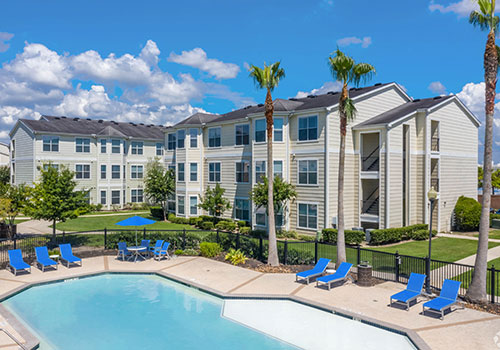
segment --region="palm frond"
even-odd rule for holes
[[[350,73],[355,63],[353,59],[345,54],[337,48],[335,52],[333,57],[329,57],[328,62],[329,66],[332,76],[335,80],[349,83],[351,77]]]
[[[258,88],[265,88],[265,74],[264,70],[259,67],[252,65],[251,64],[249,71],[249,77],[251,77]]]
[[[344,102],[344,112],[348,123],[352,122],[355,118],[356,117],[357,111],[355,107],[354,102],[351,98],[348,97]]]
[[[265,62],[264,65],[264,69],[253,65],[250,67],[250,71],[249,76],[253,79],[256,86],[261,89],[269,89],[272,91],[276,87],[277,87],[281,79],[285,78],[285,72],[283,68],[280,68],[280,62],[276,62],[268,66]]]
[[[352,76],[351,80],[354,85],[357,86],[362,82],[365,83],[370,80],[376,72],[375,68],[371,65],[366,63],[358,63],[353,67],[352,72]]]
[[[485,31],[485,30],[489,30],[489,25],[487,19],[483,14],[478,11],[474,11],[470,13],[469,17],[469,21],[473,26],[478,27],[482,30]]]

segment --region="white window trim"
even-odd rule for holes
[[[99,192],[99,204],[103,205],[106,205],[106,207],[109,203],[108,202],[108,191],[106,190],[100,189]],[[103,204],[102,201],[102,195],[103,191],[105,194],[105,203]]]
[[[252,218],[251,204],[252,204],[249,197],[239,197],[235,196],[234,199],[233,203],[234,211],[234,219],[237,220],[243,220],[245,219],[237,218],[236,215],[236,200],[244,200],[248,201],[249,220],[253,219]]]
[[[199,163],[197,162],[189,162],[189,182],[198,182],[199,180]],[[191,164],[196,164],[196,180],[191,180]]]
[[[275,175],[274,166],[274,162],[281,162],[282,167],[282,171],[281,173],[283,181],[285,178],[285,173],[284,168],[285,170],[284,163],[285,165],[285,160],[281,159],[273,159],[273,178]]]
[[[198,205],[199,204],[198,201],[198,196],[196,196],[190,195],[189,198],[189,213],[190,217],[192,215],[198,216],[199,211],[197,210],[199,210]],[[191,213],[191,198],[196,198],[196,213],[194,214]]]
[[[282,134],[282,140],[280,141],[276,141],[274,136],[275,134],[274,121],[273,124],[273,143],[282,144],[285,142],[285,118],[283,117],[278,117],[274,118],[273,116],[273,120],[276,119],[281,119],[283,120],[282,129],[281,128]]]
[[[215,162],[208,162],[207,168],[208,167],[207,171],[208,175],[208,183],[214,183],[212,184],[221,183],[222,181],[222,163],[219,161]],[[210,181],[210,164],[212,164],[212,163],[216,164],[217,162],[220,166],[220,172],[219,170],[220,177],[220,181]],[[236,177],[236,174],[235,175]]]
[[[249,146],[251,143],[252,138],[251,135],[251,130],[250,123],[240,123],[234,125],[234,146],[237,147],[242,147]],[[236,132],[236,128],[239,126],[246,126],[244,125],[248,126],[249,135],[248,133],[249,141],[249,143],[247,144],[236,144],[236,139],[237,135]]]
[[[176,133],[176,149],[186,149],[186,129],[178,129]],[[183,131],[184,133],[184,137],[183,139],[184,143],[183,147],[179,147],[179,140],[180,140],[179,136],[179,132],[180,132]]]
[[[121,180],[123,177],[123,169],[122,165],[118,164],[111,164],[110,169],[110,180]],[[113,166],[118,166],[120,170],[120,177],[118,178],[113,178]]]
[[[265,144],[267,141],[267,126],[266,119],[264,118],[256,118],[253,123],[253,135],[252,139],[253,143],[258,145],[261,144]],[[264,141],[257,141],[255,140],[256,126],[257,121],[259,121],[260,120],[264,120],[265,124],[264,135],[265,136]],[[273,131],[274,133],[274,129],[273,127]]]
[[[108,168],[107,164],[100,164],[99,167],[99,180],[107,180],[108,178],[108,173],[109,175]],[[102,166],[105,166],[105,173],[106,177],[103,178],[102,175]]]
[[[123,197],[123,191],[120,189],[111,189],[110,192],[110,198],[109,205],[119,205],[123,204],[125,199],[121,197]],[[119,203],[113,203],[113,192],[119,192]]]
[[[222,127],[220,126],[216,126],[218,127],[214,127],[208,128],[207,133],[207,148],[210,149],[220,149],[222,146]],[[220,131],[220,146],[218,146],[210,147],[210,130],[212,130],[213,129],[219,129]]]
[[[315,233],[318,229],[319,225],[319,202],[297,201],[296,213],[297,213],[296,223],[297,228],[304,230],[314,231]],[[299,219],[299,204],[316,205],[317,207],[316,226],[316,228],[303,227],[299,225],[300,220]]]
[[[112,139],[110,140],[111,146],[111,154],[120,154],[124,153],[122,147],[122,140],[118,139]],[[119,151],[118,153],[114,153],[113,150],[113,141],[118,141],[119,143],[118,148],[119,146]]]
[[[130,179],[133,180],[143,180],[144,178],[144,165],[142,164],[130,164]],[[140,179],[139,177],[133,178],[132,175],[133,172],[132,169],[133,166],[140,167],[142,167],[142,173],[143,175]]]
[[[304,187],[319,187],[319,158],[296,158],[297,166],[296,164],[297,170],[296,176],[297,180],[297,186]],[[301,184],[299,181],[299,161],[308,161],[311,160],[315,160],[317,165],[317,183],[315,184]]]
[[[103,138],[99,139],[99,154],[108,154],[108,143],[110,143],[107,139]],[[104,139],[105,143],[105,152],[102,152],[102,145],[103,147],[102,143]]]
[[[199,136],[198,138],[199,133],[199,129],[197,128],[190,128],[186,130],[188,130],[189,138],[189,149],[198,149],[199,147]],[[191,130],[196,130],[196,142],[197,146],[196,147],[192,147],[191,144]]]
[[[145,152],[144,151],[145,146],[143,141],[131,141],[130,144],[130,155],[133,156],[143,156]],[[141,154],[137,153],[134,154],[133,152],[134,146],[133,148],[134,143],[140,144],[138,145],[141,146],[137,148],[137,150],[141,149],[142,151],[142,153]]]
[[[42,135],[42,153],[60,153],[61,145],[61,140],[59,136],[46,135]],[[45,137],[47,137],[51,138],[50,147],[52,150],[52,140],[53,138],[57,138],[58,140],[58,151],[51,151],[53,150],[48,151],[44,151],[43,146],[44,146],[43,142],[43,138]],[[76,140],[75,142],[75,153],[76,151]]]
[[[164,156],[165,152],[165,148],[164,144],[160,142],[156,142],[155,145],[155,156],[159,157]],[[161,154],[157,154],[158,150],[158,145],[161,145],[160,150],[161,150]]]
[[[74,148],[75,153],[91,153],[91,143],[92,143],[90,138],[84,137],[76,137],[74,138],[75,150]],[[86,145],[82,144],[82,152],[77,152],[77,139],[85,140],[89,140],[89,152],[85,152],[84,150],[85,146]]]
[[[173,133],[172,131],[172,133],[168,133],[166,139],[167,139],[166,146],[167,147],[166,150],[169,151],[175,151],[177,147],[177,132]],[[174,135],[175,137],[174,145],[175,143],[175,145],[173,149],[170,149],[169,146],[169,139],[170,135]]]
[[[264,176],[268,177],[267,176],[267,169],[268,171],[267,164],[267,159],[255,159],[253,163],[253,170],[254,180],[256,184],[258,183],[257,180],[256,163],[259,162],[264,162],[265,164]]]
[[[311,115],[298,116],[297,119],[297,143],[315,143],[319,142],[320,137],[319,132],[319,119],[320,119],[318,114],[313,114]],[[309,118],[309,117],[313,117],[316,116],[317,118],[317,127],[316,125],[317,133],[317,138],[314,140],[299,140],[299,136],[300,130],[299,126],[300,124],[300,119]]]
[[[143,203],[144,201],[144,189],[142,188],[131,188],[130,191],[130,202],[133,203]],[[143,201],[141,202],[133,202],[132,199],[132,191],[136,190],[134,191],[141,190],[143,191]]]
[[[264,207],[262,207],[258,209],[255,206],[254,209],[254,222],[255,222],[254,226],[263,227],[263,228],[267,228],[268,224],[268,217],[266,213],[266,211]],[[265,223],[264,225],[258,224],[256,218],[257,218],[257,214],[261,214],[262,212],[264,215]]]
[[[252,180],[252,176],[251,178],[252,173],[251,162],[248,160],[237,160],[239,161],[235,161],[235,174],[234,172],[235,178],[235,184],[250,184]],[[240,163],[249,163],[249,177],[248,182],[238,182],[237,179],[237,164]],[[243,198],[238,198],[241,199]]]
[[[181,216],[186,217],[186,195],[177,195],[176,198],[176,214],[177,216]],[[180,208],[179,203],[179,197],[182,197],[184,199],[184,203],[183,207],[184,209],[184,213],[182,214],[179,213],[178,210]]]
[[[186,183],[186,163],[184,162],[178,162],[180,163],[176,163],[176,182]],[[183,170],[184,178],[183,180],[179,180],[179,165],[182,164],[183,164],[184,168]]]
[[[80,181],[84,180],[89,181],[87,180],[92,180],[92,168],[91,163],[76,163],[74,164],[75,176],[75,180],[80,180]],[[77,165],[88,165],[89,167],[89,178],[84,178],[78,179],[76,176],[76,169]]]

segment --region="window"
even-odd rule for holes
[[[76,152],[79,153],[90,153],[90,139],[84,138],[76,138]]]
[[[174,179],[176,176],[176,168],[175,164],[169,164],[167,168],[168,168],[169,172],[171,170],[173,171]],[[174,197],[174,201],[175,203],[175,199]]]
[[[190,148],[196,148],[198,147],[197,144],[198,130],[193,128],[191,129],[189,129],[190,141]]]
[[[12,158],[15,158],[15,149],[16,151],[15,144],[15,140],[12,140],[11,154]]]
[[[126,165],[123,165],[123,179],[126,179]],[[125,192],[123,196],[124,198],[125,200]]]
[[[221,180],[221,163],[219,162],[212,162],[210,163],[209,164],[209,182],[220,182]]]
[[[219,147],[221,146],[221,128],[219,127],[217,128],[213,128],[209,129],[208,134],[209,132],[209,146],[210,148]]]
[[[107,197],[106,199],[107,195],[107,192],[105,190],[101,190],[103,191],[100,191],[100,204],[102,205],[106,205]]]
[[[280,160],[275,160],[274,163],[274,170],[273,168],[274,177],[278,177],[283,178],[283,162]]]
[[[299,160],[298,165],[299,171],[298,175],[299,179],[298,184],[314,185],[318,184],[317,183],[317,160]]]
[[[190,181],[195,182],[198,180],[197,171],[197,163],[190,163]]]
[[[49,163],[43,165],[43,168],[46,172],[49,168],[49,167],[53,168],[57,170],[59,170],[59,164]]]
[[[237,145],[248,145],[249,143],[249,125],[247,124],[245,125],[236,125],[235,128],[235,138],[236,136],[235,143]]]
[[[284,223],[283,209],[279,209],[281,210],[277,213],[275,213],[275,226],[277,227],[281,227],[285,224]]]
[[[273,122],[274,136],[274,141],[277,142],[282,142],[283,140],[283,118],[274,118]]]
[[[198,214],[197,197],[195,196],[190,196],[190,215],[196,215]]]
[[[266,120],[262,119],[260,119],[255,121],[255,142],[265,142],[266,138]]]
[[[308,117],[301,117],[299,118],[298,137],[299,141],[313,140],[317,140],[317,116],[312,116]]]
[[[317,229],[317,204],[312,204],[300,203],[298,204],[299,208],[299,222],[298,226],[302,228],[315,229]]]
[[[237,162],[236,165],[236,182],[241,183],[248,183],[249,181],[249,163],[248,161],[244,161],[242,162]]]
[[[131,202],[134,203],[142,203],[143,201],[143,189],[132,189],[131,192]]]
[[[163,143],[156,143],[156,156],[163,156],[164,152],[164,147]]]
[[[256,161],[255,164],[255,180],[258,184],[259,183],[263,181],[262,178],[266,176],[266,162],[264,161]]]
[[[53,136],[44,136],[42,137],[43,143],[43,151],[46,152],[58,152],[59,150],[59,137]]]
[[[240,220],[250,221],[249,199],[235,199],[234,203],[235,211],[235,219]]]
[[[112,165],[112,179],[120,179],[120,165]]]
[[[105,139],[101,139],[100,142],[100,153],[105,154],[107,151],[107,140]]]
[[[255,215],[255,224],[259,226],[266,226],[266,215],[265,210],[261,209],[257,211]]]
[[[131,179],[142,179],[143,177],[143,165],[131,165]]]
[[[131,144],[131,154],[136,155],[142,155],[143,153],[143,142],[133,141]]]
[[[90,191],[88,191],[84,193],[84,200],[86,204],[90,204]]]
[[[185,144],[185,130],[178,130],[177,133],[177,148],[181,148],[180,149],[184,148]]]
[[[105,165],[101,165],[100,176],[101,179],[106,179],[107,175],[106,173],[107,171],[107,166]]]
[[[90,165],[86,164],[76,164],[75,167],[76,179],[90,179]]]
[[[174,133],[170,133],[169,135],[168,133],[167,144],[167,149],[170,150],[175,150],[176,146],[176,134]]]
[[[184,196],[178,196],[178,200],[177,204],[178,210],[178,214],[184,215],[185,213],[185,200]]]
[[[113,190],[115,191],[111,191],[111,204],[120,204],[120,191],[118,190]]]
[[[112,153],[115,154],[119,154],[121,153],[120,146],[120,140],[112,140]]]
[[[176,207],[175,194],[169,194],[167,199],[168,205],[168,212],[170,212],[175,213],[176,209]]]
[[[178,166],[178,171],[177,178],[179,182],[181,182],[185,181],[184,170],[184,163],[178,163],[177,168]]]

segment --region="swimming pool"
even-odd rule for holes
[[[40,340],[40,350],[71,349],[121,349],[282,349],[315,348],[330,349],[376,349],[380,346],[402,349],[416,349],[406,336],[287,300],[229,299],[225,304],[223,299],[153,274],[103,274],[94,276],[51,283],[32,287],[3,301],[3,305],[25,324]]]

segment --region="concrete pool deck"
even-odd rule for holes
[[[105,272],[147,272],[158,273],[208,291],[227,296],[243,297],[270,296],[290,298],[343,313],[351,317],[373,320],[385,326],[396,326],[417,335],[432,349],[494,349],[500,347],[495,342],[495,336],[499,333],[497,341],[500,345],[500,317],[491,314],[469,309],[457,309],[445,316],[444,320],[421,314],[422,310],[422,302],[406,311],[395,307],[388,307],[390,295],[403,289],[405,285],[392,282],[387,282],[371,287],[360,287],[350,282],[330,290],[316,288],[315,283],[308,285],[296,283],[294,274],[267,274],[200,257],[179,257],[161,262],[150,260],[135,263],[116,260],[114,256],[102,256],[84,259],[83,266],[67,268],[60,265],[58,270],[42,272],[33,266],[31,274],[22,274],[15,276],[8,270],[0,270],[0,299],[33,284],[64,279]],[[36,342],[21,324],[0,305],[0,328],[4,328],[28,347],[32,347]],[[21,349],[5,333],[0,332],[0,349]]]

